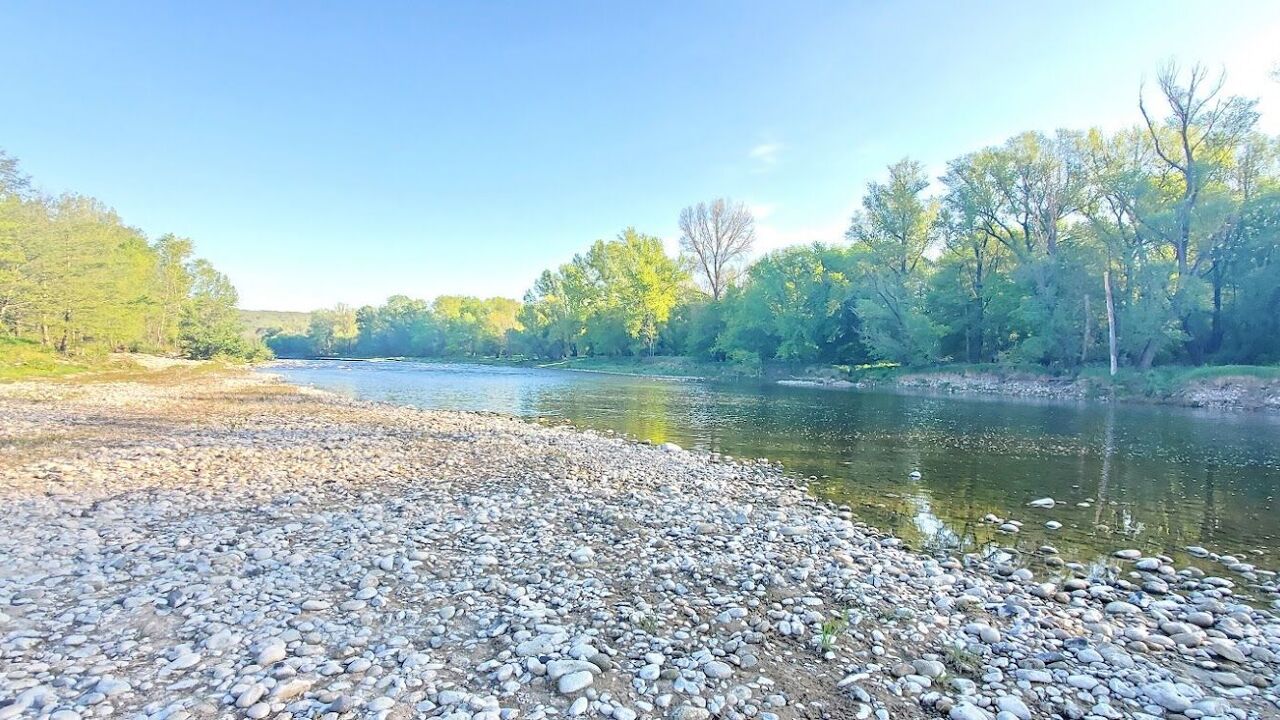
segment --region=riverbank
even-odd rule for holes
[[[885,391],[947,393],[981,396],[1154,404],[1227,410],[1280,411],[1280,367],[1250,366],[1161,367],[1146,371],[1124,369],[1114,378],[1103,368],[1089,368],[1073,373],[1056,374],[1036,366],[1012,365],[944,365],[920,370],[893,366],[852,366],[769,364],[752,368],[675,356],[647,357],[578,357],[552,361],[518,358],[422,359],[426,362],[451,362],[498,366],[540,368],[685,381],[765,382],[839,390],[852,389],[873,389]]]
[[[969,365],[947,365],[919,370],[895,367],[877,367],[766,365],[757,374],[748,374],[731,364],[702,362],[680,357],[647,358],[576,358],[553,363],[535,363],[541,367],[642,376],[710,380],[736,380],[758,378],[783,384],[840,389],[872,389],[913,392],[922,391],[978,395],[1161,404],[1222,409],[1280,411],[1280,368],[1260,366],[1208,366],[1196,368],[1170,367],[1141,371],[1126,369],[1113,378],[1102,368],[1087,368],[1080,372],[1058,375],[1033,366]]]
[[[609,436],[492,416],[419,410],[351,401],[278,383],[261,375],[219,370],[169,382],[17,383],[0,386],[0,498],[11,511],[0,516],[0,660],[0,718],[126,716],[166,717],[367,717],[542,718],[560,714],[617,718],[938,717],[963,720],[1043,717],[1267,717],[1278,711],[1280,624],[1269,614],[1233,600],[1233,580],[1173,566],[1166,557],[1114,559],[1112,572],[1095,575],[1045,558],[927,558],[815,498],[769,464],[647,446]]]

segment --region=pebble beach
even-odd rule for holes
[[[452,720],[589,719],[945,718],[964,720],[1280,718],[1280,622],[1272,608],[1238,598],[1239,575],[1179,566],[1169,557],[1121,549],[1104,570],[1068,564],[1052,575],[1003,553],[945,556],[922,553],[809,493],[802,482],[766,460],[733,458],[492,415],[430,411],[350,400],[248,372],[219,370],[148,382],[16,383],[0,386],[0,708],[0,720],[15,718],[448,718]],[[1274,590],[1276,576],[1264,572],[1256,581]]]

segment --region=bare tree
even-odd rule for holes
[[[1182,182],[1182,196],[1176,212],[1176,230],[1170,240],[1177,262],[1180,281],[1199,268],[1189,268],[1193,249],[1192,220],[1202,191],[1216,168],[1212,158],[1231,147],[1252,128],[1257,118],[1256,101],[1236,96],[1222,96],[1226,73],[1210,80],[1208,69],[1198,64],[1190,67],[1185,85],[1180,84],[1180,71],[1176,64],[1168,63],[1158,73],[1159,89],[1169,107],[1169,117],[1161,124],[1152,118],[1140,94],[1139,105],[1157,155]]]
[[[679,221],[681,233],[680,247],[694,259],[714,299],[719,300],[732,281],[733,270],[751,249],[755,240],[754,218],[745,205],[722,198],[718,198],[709,203],[702,203],[682,209]]]

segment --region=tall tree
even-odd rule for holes
[[[1203,202],[1214,181],[1219,181],[1239,142],[1249,134],[1257,120],[1256,101],[1238,96],[1224,96],[1225,72],[1212,79],[1206,66],[1194,65],[1189,69],[1184,80],[1178,65],[1169,62],[1157,75],[1159,90],[1168,113],[1161,121],[1153,117],[1143,96],[1139,97],[1139,107],[1154,150],[1167,173],[1162,183],[1177,199],[1173,207],[1172,222],[1153,224],[1162,240],[1172,248],[1176,264],[1176,273],[1170,290],[1172,303],[1186,337],[1188,351],[1194,362],[1202,362],[1205,343],[1197,335],[1194,317],[1200,309],[1201,301],[1194,280],[1207,271],[1214,237],[1218,237],[1226,218],[1214,204]]]
[[[180,344],[187,358],[208,359],[221,355],[244,356],[248,351],[247,342],[243,336],[243,324],[237,311],[238,295],[228,279],[205,260],[196,260],[191,266],[192,287],[190,296],[183,308],[180,320]]]
[[[940,330],[924,313],[925,255],[937,242],[939,202],[923,195],[930,183],[921,163],[905,159],[889,167],[889,177],[886,183],[872,182],[868,184],[861,212],[854,217],[845,237],[866,249],[858,305],[864,342],[878,358],[906,364],[921,364],[936,359]]]
[[[680,243],[682,250],[692,258],[698,274],[705,284],[713,299],[718,301],[732,282],[737,268],[753,247],[756,238],[754,218],[745,205],[723,198],[718,198],[708,203],[703,202],[682,209],[679,218],[681,233]]]
[[[182,307],[192,288],[192,277],[188,267],[193,255],[193,241],[167,233],[151,245],[156,256],[153,299],[148,335],[152,347],[157,348],[173,347],[177,341]]]

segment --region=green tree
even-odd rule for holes
[[[220,356],[241,358],[252,355],[252,350],[243,334],[244,330],[237,308],[238,296],[228,279],[205,260],[196,260],[190,267],[192,282],[190,297],[185,302],[179,322],[179,343],[185,356],[194,359],[208,359]]]
[[[930,183],[921,163],[904,159],[888,168],[888,183],[870,182],[864,197],[862,210],[853,219],[845,238],[862,247],[863,270],[859,274],[857,309],[864,343],[875,357],[909,365],[924,364],[936,360],[941,329],[926,316],[924,303],[929,264],[925,255],[937,245],[939,230],[938,220],[940,203],[935,199],[923,197]]]

